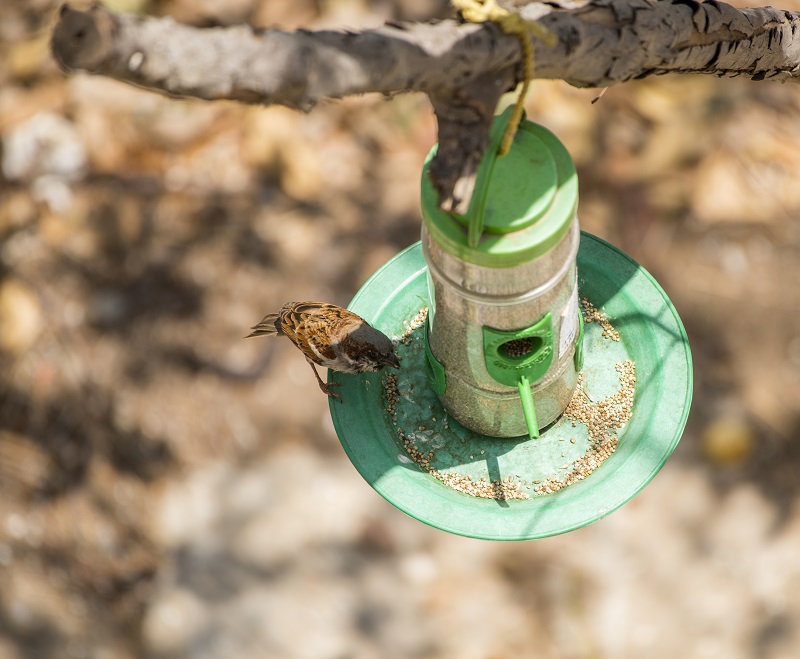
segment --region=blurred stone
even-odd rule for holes
[[[122,109],[113,113],[105,104],[96,105],[88,104],[76,113],[76,122],[84,136],[84,146],[93,171],[100,173],[125,171],[130,173],[134,168],[134,164],[131,160],[131,142],[140,139],[130,127],[128,111]]]
[[[320,143],[317,147],[322,180],[326,190],[347,193],[363,193],[368,181],[367,177],[379,173],[377,170],[370,171],[368,151],[359,145],[358,139],[352,139],[341,133],[320,137]],[[402,176],[410,170],[406,168],[399,168],[383,179],[387,186],[392,185],[394,176]],[[412,180],[418,179],[418,171]],[[388,170],[391,163],[386,163]],[[295,175],[299,175],[301,171],[297,171]],[[416,193],[411,200],[416,198]]]
[[[296,131],[298,127],[295,117],[296,113],[286,108],[278,107],[248,109],[244,117],[244,131],[242,142],[242,153],[249,164],[255,167],[269,167],[276,158],[279,144],[287,132]]]
[[[5,582],[2,594],[0,594],[0,609],[6,612],[8,622],[20,632],[24,633],[48,628],[52,634],[62,638],[74,635],[81,631],[82,621],[70,612],[64,594],[52,585],[46,577],[27,569],[15,569]]]
[[[740,560],[747,568],[759,570],[759,551],[764,539],[773,531],[776,518],[776,510],[757,488],[750,484],[743,484],[724,498],[714,515],[706,521],[708,525],[707,531],[717,547],[718,557],[725,561]],[[755,587],[770,599],[776,598],[784,587],[780,579],[775,575],[761,581]]]
[[[261,0],[253,13],[252,24],[259,27],[276,28],[287,30],[312,27],[319,16],[319,3],[315,0],[295,0],[291,3],[277,3],[272,0]]]
[[[171,0],[170,5],[170,15],[180,22],[196,24],[207,24],[211,22],[224,25],[246,22],[254,9],[257,0],[227,0],[223,1],[217,0]]]
[[[597,107],[591,103],[592,98],[597,96],[599,90],[594,89],[590,90],[571,88],[560,81],[534,80],[526,104],[529,119],[545,126],[555,133],[567,148],[572,158],[579,166],[589,164],[597,155],[597,143],[594,135],[597,119]],[[512,104],[517,96],[508,95],[507,101]]]
[[[0,543],[0,567],[7,567],[11,565],[14,559],[13,551],[9,545]]]
[[[104,5],[114,11],[130,13],[146,13],[150,8],[152,0],[104,0]]]
[[[284,108],[252,109],[247,113],[242,143],[243,156],[250,165],[258,167],[277,178],[285,192],[297,200],[311,201],[319,198],[323,187],[324,174],[319,157],[321,146],[314,138],[309,136],[308,127],[302,124],[301,117],[297,112]]]
[[[90,298],[88,309],[88,316],[91,322],[97,324],[107,326],[112,326],[122,321],[128,309],[128,303],[124,296],[116,291],[107,290],[105,291],[99,291]]]
[[[684,214],[689,207],[689,199],[688,190],[692,184],[692,175],[688,172],[682,171],[677,174],[664,174],[649,181],[648,194],[648,201],[661,216]],[[653,226],[658,226],[666,223],[654,223]],[[675,230],[674,223],[669,229]]]
[[[47,175],[37,177],[30,186],[31,194],[35,200],[46,203],[50,210],[56,213],[66,213],[72,205],[73,199],[73,194],[71,188],[63,179],[56,176]]]
[[[382,266],[399,252],[392,245],[382,244],[372,245],[372,248],[361,258],[359,266],[358,277],[358,282],[364,282],[378,270]]]
[[[39,443],[24,435],[5,430],[0,430],[0,491],[7,495],[13,494],[22,498],[27,498],[41,491],[47,485],[53,466],[51,458]]]
[[[378,518],[367,517],[364,522],[358,536],[357,542],[360,550],[372,556],[389,555],[393,554],[397,548],[397,543],[391,528],[386,522]]]
[[[639,158],[639,171],[635,172],[636,180],[651,180],[658,182],[664,177],[681,171],[686,163],[692,161],[707,148],[707,132],[703,128],[702,118],[698,117],[695,122],[687,121],[683,115],[677,115],[671,121],[659,124],[653,128]]]
[[[710,223],[771,223],[800,209],[796,188],[795,174],[800,166],[800,140],[793,134],[779,128],[778,116],[775,110],[743,101],[728,125],[716,136],[717,148],[710,151],[697,168],[695,187],[692,196],[695,210],[701,220]],[[800,113],[793,112],[786,115],[780,115],[780,121],[798,121]],[[742,131],[738,126],[745,123],[750,127]]]
[[[92,659],[141,659],[137,650],[131,650],[125,646],[125,640],[118,640],[109,644],[98,645],[92,647],[90,653],[84,655]]]
[[[379,3],[370,3],[366,0],[322,0],[320,4],[320,17],[314,27],[318,29],[340,29],[344,28],[361,29],[377,28],[391,18],[390,8],[387,4]]]
[[[49,175],[69,181],[79,180],[83,175],[86,164],[86,153],[81,139],[71,122],[54,113],[42,112],[3,135],[2,172],[10,180],[31,181],[40,176]]]
[[[750,456],[755,446],[755,438],[753,430],[743,418],[732,416],[724,416],[714,420],[706,426],[701,435],[701,441],[705,455],[712,462],[719,465],[731,465],[740,464]]]
[[[23,12],[19,11],[15,11],[10,7],[10,3],[0,4],[0,43],[6,43],[10,44],[24,40],[28,33],[28,29]]]
[[[250,109],[233,106],[184,102],[162,105],[155,111],[148,113],[147,117],[136,117],[136,127],[158,148],[177,149],[208,139],[208,134],[213,132],[215,126],[224,126],[239,123],[240,117]]]
[[[0,349],[16,355],[20,354],[26,350],[35,343],[44,327],[44,323],[41,307],[37,296],[30,288],[18,280],[14,279],[5,279],[0,284]]]
[[[324,188],[323,179],[325,175],[320,167],[319,148],[299,140],[295,142],[287,142],[281,152],[281,170],[280,175],[281,187],[290,197],[302,201],[318,201]]]
[[[32,39],[15,44],[8,53],[6,62],[11,75],[18,79],[28,79],[37,74],[45,63],[50,63],[49,50],[50,35],[49,31],[44,31]]]
[[[753,179],[754,163],[743,164],[739,157],[729,153],[717,152],[707,158],[698,168],[692,198],[692,205],[699,218],[703,221],[711,223],[735,223],[752,222],[763,223],[773,216],[774,206]],[[770,191],[771,196],[775,191]]]
[[[176,588],[165,592],[149,606],[142,623],[143,640],[149,652],[159,655],[175,654],[188,656],[191,652],[193,643],[206,628],[209,616],[206,607],[200,599],[191,592],[180,588]]]
[[[239,108],[226,105],[171,101],[162,97],[116,81],[94,76],[70,80],[76,106],[73,112],[75,123],[83,138],[89,161],[94,170],[120,175],[160,175],[181,149],[198,146],[209,140],[209,135],[215,134],[214,125],[220,118],[244,112]],[[223,123],[229,125],[236,120]]]
[[[20,227],[31,222],[35,219],[37,212],[37,207],[28,191],[24,190],[8,192],[0,206],[0,231],[8,231],[13,228]]]
[[[275,456],[270,462],[255,466],[262,474],[264,489],[264,504],[258,513],[244,521],[230,539],[230,552],[241,562],[268,570],[291,558],[295,547],[326,543],[344,542],[356,536],[365,512],[375,502],[362,498],[364,483],[344,477],[341,464],[321,460],[307,450],[291,450]],[[334,511],[347,511],[346,515],[335,515]]]
[[[0,87],[0,126],[4,127],[0,131],[5,134],[15,126],[44,111],[53,112],[62,112],[66,105],[68,96],[66,85],[61,81],[48,80],[30,88],[17,86]]]
[[[20,651],[10,639],[0,638],[0,659],[23,659],[22,655]]]
[[[260,238],[273,247],[283,263],[288,267],[310,262],[314,254],[319,253],[321,240],[325,235],[324,229],[318,226],[302,214],[292,211],[288,212],[261,213],[256,221],[255,230]]]
[[[409,553],[402,557],[398,566],[400,573],[405,579],[414,584],[420,585],[429,583],[437,577],[438,573],[438,568],[435,560],[429,554],[421,552]]]
[[[790,340],[788,344],[786,353],[789,360],[795,368],[795,372],[800,371],[800,335],[797,335]]]
[[[429,21],[433,19],[444,19],[453,16],[453,9],[451,4],[446,0],[394,0],[392,3],[396,20],[405,21]]]
[[[213,136],[208,142],[197,146],[191,151],[186,150],[175,154],[168,160],[163,180],[170,191],[183,191],[200,192],[207,194],[214,192],[234,194],[247,192],[253,186],[254,178],[251,168],[247,167],[242,157],[240,137],[237,129],[232,129]]]
[[[777,431],[786,437],[790,437],[796,432],[800,400],[793,388],[789,377],[783,378],[791,369],[783,370],[782,365],[772,370],[769,378],[765,372],[763,379],[755,377],[746,383],[742,398],[744,403],[753,416],[765,424],[770,428]],[[762,364],[758,364],[750,368],[760,368]]]
[[[232,478],[228,465],[216,464],[201,470],[197,470],[186,480],[174,479],[165,490],[161,499],[158,517],[156,521],[159,540],[166,547],[178,548],[183,544],[196,543],[203,552],[211,551],[221,540],[215,536],[215,528],[221,514],[223,502],[219,498],[219,492],[226,489],[226,483]]]

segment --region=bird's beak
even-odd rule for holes
[[[396,369],[400,369],[400,363],[396,355],[393,353],[386,357],[385,363],[390,366]]]

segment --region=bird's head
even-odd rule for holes
[[[387,366],[399,369],[400,365],[398,358],[394,350],[394,343],[385,335],[368,324],[364,323],[349,333],[346,339],[342,341],[342,348],[346,358],[350,361],[354,372],[376,372]]]

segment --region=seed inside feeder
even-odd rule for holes
[[[512,359],[519,359],[527,356],[533,353],[535,349],[534,338],[528,337],[509,341],[503,344],[500,349],[505,356]],[[538,342],[542,342],[540,338]]]

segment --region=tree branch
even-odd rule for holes
[[[234,100],[247,103],[280,104],[308,111],[319,100],[369,92],[388,94],[410,91],[424,92],[430,96],[439,124],[440,149],[430,172],[443,208],[464,213],[470,200],[476,168],[486,146],[491,118],[500,95],[516,86],[522,74],[520,42],[491,24],[478,25],[447,21],[429,24],[390,25],[361,32],[255,30],[248,26],[202,29],[181,25],[168,18],[151,18],[112,12],[97,4],[85,13],[63,5],[52,39],[52,53],[65,70],[82,70],[111,77],[174,96]],[[525,18],[539,21],[558,37],[552,49],[536,42],[535,77],[561,79],[578,87],[605,87],[636,78],[668,73],[698,73],[726,77],[745,76],[755,80],[800,81],[800,39],[793,38],[800,25],[800,14],[771,8],[737,9],[720,2],[697,3],[693,0],[589,0],[583,3],[528,3],[519,9]]]

